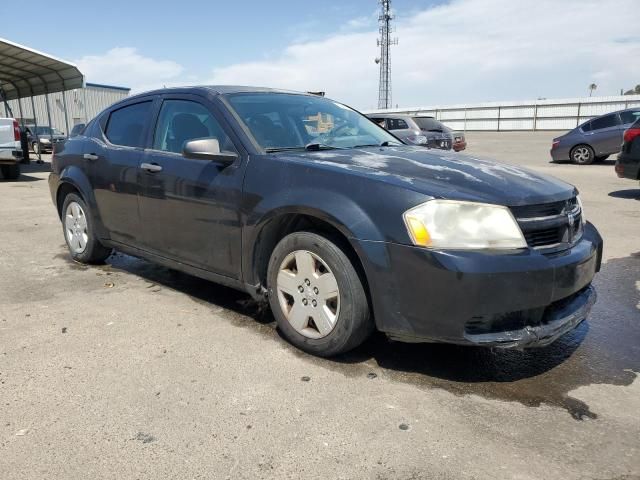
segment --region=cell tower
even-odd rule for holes
[[[379,17],[379,30],[381,37],[377,39],[377,44],[381,49],[381,56],[375,60],[380,65],[379,88],[379,95],[378,108],[383,109],[392,108],[391,70],[390,63],[390,45],[398,45],[398,39],[390,36],[393,31],[391,24],[393,17],[391,10],[391,0],[378,0],[381,6],[381,14]]]

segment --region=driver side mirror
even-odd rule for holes
[[[185,158],[203,160],[213,161],[227,165],[232,163],[239,157],[236,153],[227,151],[221,152],[218,140],[214,138],[203,138],[201,139],[196,139],[185,142],[182,153]]]

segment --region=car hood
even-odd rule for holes
[[[278,154],[284,159],[299,162],[311,162],[322,168],[339,169],[413,190],[432,197],[476,201],[511,206],[544,203],[567,199],[576,194],[575,187],[552,177],[538,174],[526,169],[458,153],[427,149],[423,147],[403,146],[399,147],[373,147],[358,149],[332,150],[313,152],[285,152]]]

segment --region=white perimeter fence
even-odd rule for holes
[[[591,118],[615,111],[633,107],[640,107],[640,95],[629,95],[625,96],[593,97],[563,99],[552,99],[506,102],[494,102],[463,105],[417,107],[367,111],[366,114],[379,113],[399,113],[434,117],[452,129],[460,131],[504,131],[569,130]]]

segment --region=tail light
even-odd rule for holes
[[[554,149],[558,147],[560,142],[559,140],[553,140],[552,147],[552,149]]]
[[[623,178],[624,176],[624,169],[623,165],[616,163],[615,168],[614,166],[615,173],[616,173],[618,177]]]
[[[624,141],[625,143],[629,143],[633,141],[636,137],[640,136],[640,128],[631,128],[627,130],[626,130],[624,134]]]
[[[21,139],[21,133],[19,123],[14,118],[13,122],[14,136],[14,141],[20,141]]]

